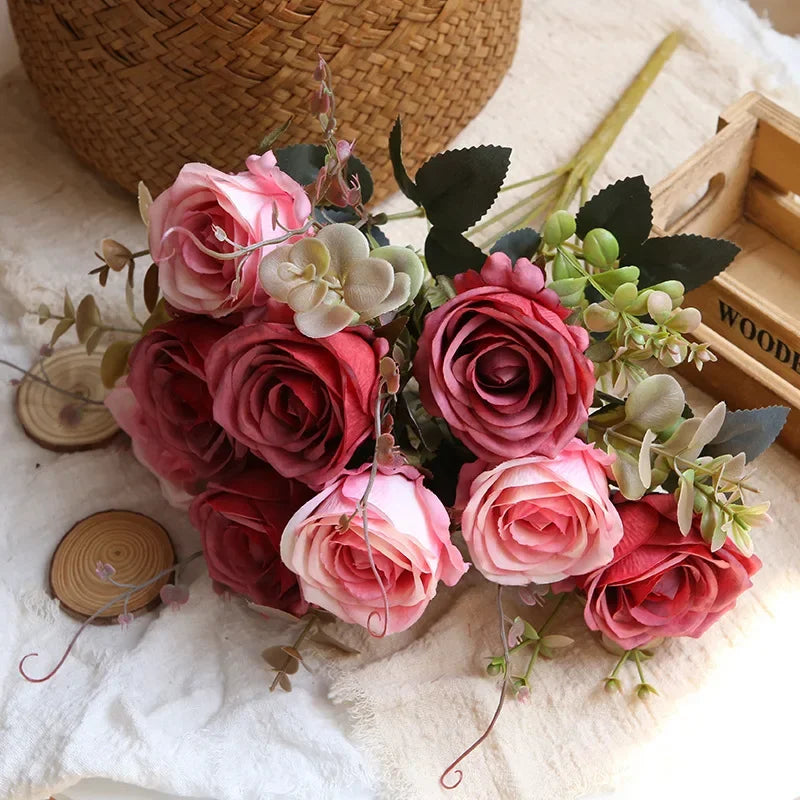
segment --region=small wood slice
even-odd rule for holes
[[[139,585],[175,563],[175,552],[168,533],[161,525],[145,515],[129,511],[109,510],[94,514],[75,524],[61,540],[52,558],[50,569],[50,582],[53,595],[60,600],[63,609],[71,615],[84,620],[125,590],[99,578],[95,572],[98,562],[110,564],[116,571],[112,578],[119,583]],[[128,601],[128,612],[134,615],[137,611],[152,610],[160,603],[159,590],[173,578],[170,573],[152,584],[133,593]],[[123,602],[119,601],[108,608],[93,621],[98,624],[114,623],[123,610]]]
[[[27,435],[42,447],[61,452],[70,452],[97,448],[109,443],[120,429],[110,413],[104,406],[83,404],[30,378],[23,378],[17,392],[16,410],[18,418]],[[101,353],[87,354],[83,346],[76,346],[58,351],[31,370],[33,375],[44,378],[43,371],[54,386],[99,401],[103,400],[107,392],[100,377]]]

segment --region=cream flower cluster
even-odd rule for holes
[[[403,247],[387,246],[370,251],[368,241],[358,229],[347,223],[337,223],[323,227],[317,235],[271,251],[262,261],[259,268],[259,279],[264,290],[276,300],[287,303],[294,312],[294,324],[302,334],[311,338],[327,337],[349,326],[373,319],[385,313],[399,309],[415,297],[423,282],[424,268],[419,258],[412,250]]]

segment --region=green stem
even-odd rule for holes
[[[575,165],[568,176],[566,183],[556,204],[556,209],[567,208],[580,187],[586,187],[621,131],[640,103],[642,99],[680,42],[681,36],[678,31],[674,31],[665,37],[606,117],[600,123],[590,138],[580,149],[573,160]]]
[[[524,207],[537,198],[553,190],[562,178],[555,178],[532,194],[522,199],[506,209],[493,215],[474,227],[469,232],[470,236],[498,222],[502,219],[516,211]]]
[[[388,221],[422,217],[427,216],[423,207],[418,207],[408,211],[395,213],[386,215],[386,220]]]
[[[628,659],[633,651],[629,651],[625,650],[617,662],[613,670],[606,680],[616,679],[618,673],[621,668]]]
[[[570,161],[558,168],[548,172],[511,184],[502,187],[500,192],[504,192],[537,182],[546,178],[560,175],[568,171],[572,166],[572,162]]]
[[[542,639],[550,625],[568,597],[568,593],[562,593],[552,611],[538,631],[540,638],[536,640],[536,644],[530,658],[525,672],[524,679],[527,685],[531,672],[538,658],[542,643]]]
[[[646,684],[647,682],[644,675],[639,652],[637,648],[633,652],[633,654],[641,684]]]

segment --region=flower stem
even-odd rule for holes
[[[455,768],[487,739],[500,716],[504,704],[508,681],[509,670],[505,669],[503,673],[503,678],[498,703],[493,716],[484,732],[459,756],[446,768],[440,777],[440,785],[446,789],[454,789],[460,784],[463,778],[463,771]],[[502,585],[498,585],[497,592],[497,605],[499,620],[499,631],[507,665],[509,660],[509,651],[505,627],[505,617],[502,604]],[[455,777],[454,783],[450,784],[446,783],[447,776],[452,772]]]
[[[489,246],[505,233],[528,224],[557,210],[568,208],[579,191],[582,204],[586,200],[591,180],[607,153],[655,79],[680,42],[680,34],[676,30],[665,37],[646,63],[610,111],[575,155],[560,167],[545,174],[511,184],[500,191],[510,190],[554,176],[546,186],[546,192],[539,189],[513,206],[485,220],[471,231],[470,235],[499,221],[513,211],[525,207],[535,199],[550,191],[558,192],[555,196],[539,204],[508,226],[484,246]]]
[[[37,376],[30,371],[4,359],[0,359],[0,364],[23,373],[24,377],[23,380],[30,380],[44,385],[53,391],[87,405],[104,406],[104,402],[89,398],[84,395],[70,391],[54,385],[48,379]]]
[[[418,207],[408,211],[395,213],[386,215],[386,220],[389,221],[423,217],[427,215],[423,207]]]
[[[299,651],[299,649],[305,639],[310,632],[317,619],[316,615],[312,613],[309,617],[308,621],[299,634],[292,646],[295,651]],[[287,654],[284,663],[278,671],[268,691],[273,692],[278,687],[281,677],[287,674],[287,671],[295,659],[292,655]]]
[[[618,660],[614,668],[606,680],[616,679],[617,676],[621,668],[628,659],[633,651],[625,650]]]

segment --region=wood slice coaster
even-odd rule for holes
[[[29,378],[23,378],[17,392],[16,410],[18,418],[27,435],[42,447],[61,452],[68,452],[92,449],[108,444],[120,429],[108,410],[103,406],[84,404]],[[107,393],[100,376],[101,352],[88,355],[81,345],[57,351],[35,367],[30,373],[43,378],[43,370],[51,384],[60,388],[101,402]]]
[[[129,511],[109,510],[94,514],[75,524],[61,540],[52,558],[50,569],[50,582],[53,595],[60,600],[62,608],[71,615],[84,620],[125,590],[99,578],[95,572],[98,562],[110,564],[116,571],[112,578],[119,583],[139,585],[175,563],[175,552],[168,533],[161,525],[145,515]],[[172,573],[133,593],[128,601],[128,612],[134,615],[137,611],[152,610],[160,603],[159,590],[172,579]],[[123,610],[123,602],[119,601],[108,608],[93,621],[98,624],[114,623]]]

